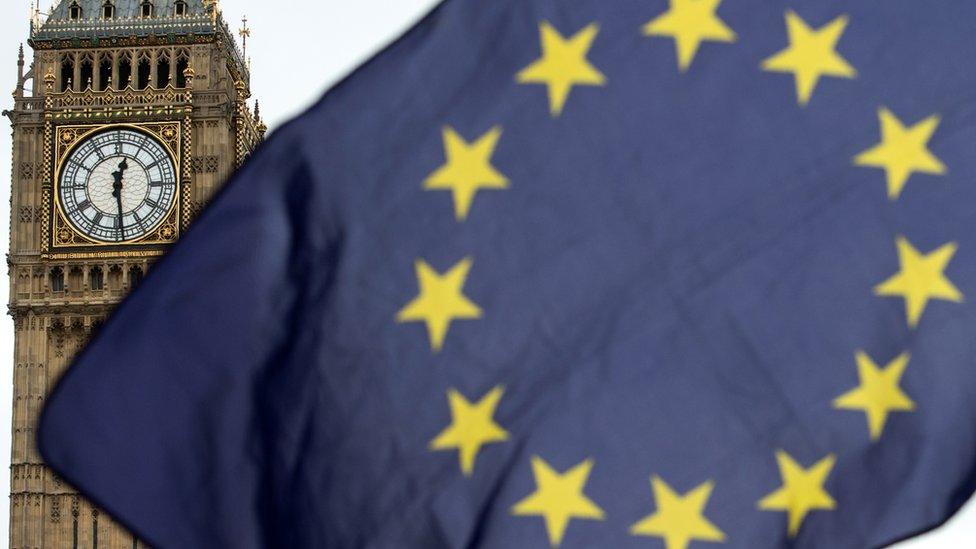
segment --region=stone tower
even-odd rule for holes
[[[35,9],[28,41],[34,52],[28,67],[21,48],[13,109],[2,112],[11,120],[13,134],[10,244],[8,262],[10,281],[9,311],[15,323],[14,393],[9,548],[135,548],[143,545],[44,466],[35,447],[35,424],[48,392],[103,319],[185,229],[213,193],[263,137],[265,130],[256,109],[249,110],[249,68],[215,0],[60,0],[43,19]]]

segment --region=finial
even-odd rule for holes
[[[216,0],[203,0],[203,4],[205,11],[205,13],[210,15],[212,19],[213,23],[216,23],[217,13],[216,4]]]
[[[247,84],[242,80],[237,80],[235,83],[235,89],[237,93],[237,97],[238,101],[246,101],[250,97],[250,93],[247,89]]]
[[[193,68],[187,65],[187,68],[183,71],[183,75],[186,83],[186,87],[191,88],[192,90],[195,73]]]
[[[45,88],[47,93],[53,93],[55,83],[56,79],[55,75],[50,71],[44,76],[44,80]]]
[[[260,120],[260,109],[259,102],[257,99],[255,102],[254,115],[255,120]]]
[[[23,95],[25,78],[24,77],[24,67],[25,63],[24,56],[23,44],[20,44],[19,48],[17,66],[17,82],[14,94],[14,98],[21,98]]]
[[[39,1],[32,0],[30,10],[30,22],[32,30],[37,30],[39,26],[40,14]]]
[[[247,40],[251,35],[251,31],[247,24],[248,20],[246,15],[242,17],[242,26],[238,32],[242,39],[243,54],[246,59],[247,57]]]

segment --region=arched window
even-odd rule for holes
[[[98,545],[98,534],[99,520],[98,522],[99,513],[97,509],[92,509],[92,547],[97,549]]]
[[[72,81],[74,73],[74,60],[72,54],[66,54],[62,59],[61,65],[60,84],[60,91],[66,91],[72,89],[73,83]]]
[[[157,58],[156,73],[156,78],[157,88],[161,89],[164,88],[170,84],[170,73],[171,67],[169,57],[164,53]]]
[[[151,83],[152,68],[148,57],[144,57],[139,60],[137,67],[136,82],[136,89],[141,90],[146,89]]]
[[[110,19],[114,18],[115,14],[115,7],[114,3],[110,0],[106,0],[102,6],[102,15],[104,19]]]
[[[122,53],[118,63],[118,80],[115,84],[116,89],[125,89],[131,85],[132,75],[132,65],[130,55],[127,53]]]
[[[81,19],[82,15],[82,8],[76,0],[69,6],[69,18],[72,20],[77,20]]]
[[[72,502],[72,516],[73,520],[72,527],[72,549],[78,549],[79,535],[79,526],[78,521],[79,515],[78,502],[76,496]]]
[[[94,68],[93,64],[94,62],[92,56],[86,55],[80,60],[80,83],[79,81],[80,89],[83,91],[93,86]]]
[[[96,266],[91,268],[89,275],[90,289],[93,291],[101,291],[104,287],[104,275],[103,271],[101,267]]]
[[[100,57],[99,66],[99,76],[96,88],[99,92],[113,87],[112,78],[112,57],[108,54],[104,54]]]
[[[187,3],[183,0],[177,0],[174,5],[175,16],[183,16],[187,15]]]
[[[176,88],[186,88],[187,84],[186,71],[189,66],[189,60],[187,55],[185,52],[181,52],[178,56],[176,64]]]
[[[65,287],[64,270],[60,267],[54,267],[50,273],[50,279],[51,291],[57,293],[64,292]]]
[[[154,16],[154,4],[149,0],[144,0],[141,5],[141,13],[142,17],[146,18]]]

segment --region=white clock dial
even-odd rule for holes
[[[113,129],[89,137],[72,151],[63,164],[59,181],[59,199],[61,207],[72,225],[89,238],[103,242],[124,242],[139,239],[157,228],[173,205],[177,195],[177,185],[175,165],[167,149],[152,136],[132,129]]]

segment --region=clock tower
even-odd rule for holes
[[[9,311],[14,320],[14,375],[9,545],[11,549],[137,548],[145,546],[43,465],[35,445],[35,426],[46,397],[71,360],[122,297],[138,283],[156,260],[184,231],[227,176],[242,163],[266,132],[256,108],[249,109],[249,68],[215,0],[59,0],[44,18],[35,8],[28,41],[34,52],[29,63],[21,49],[13,109],[4,111],[14,129],[9,256],[10,296]]]

